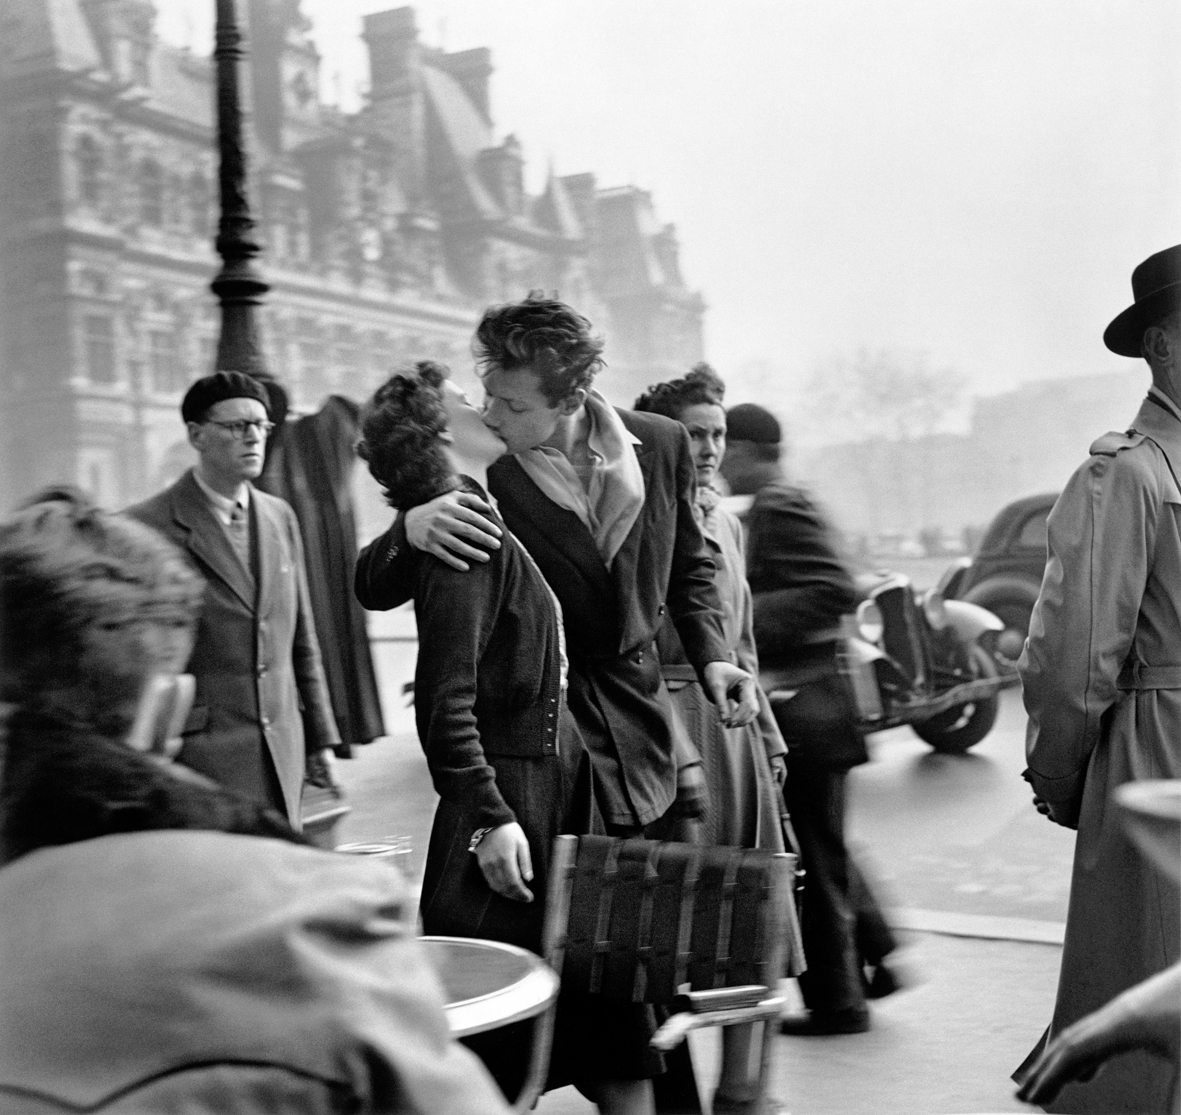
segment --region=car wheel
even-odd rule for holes
[[[962,754],[985,738],[995,724],[999,708],[999,693],[954,707],[926,720],[911,725],[915,733],[936,751],[945,754]],[[972,679],[998,677],[1001,671],[992,656],[978,646],[972,646],[970,654]]]
[[[1003,672],[1015,671],[1018,659],[1023,649],[1028,632],[1032,608],[1023,602],[989,604],[989,608],[1005,625],[1004,630],[998,633],[995,640],[995,659]]]

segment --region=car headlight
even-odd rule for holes
[[[937,590],[930,590],[923,597],[923,609],[927,620],[933,630],[942,630],[947,626],[948,622],[947,610],[943,596]]]
[[[872,600],[866,600],[859,605],[856,615],[857,625],[861,638],[870,643],[878,644],[882,636],[884,627],[882,614],[876,603]]]

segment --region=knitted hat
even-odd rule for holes
[[[778,445],[782,437],[780,424],[773,414],[757,404],[744,403],[735,406],[727,412],[727,438],[731,441],[739,440],[772,445]]]

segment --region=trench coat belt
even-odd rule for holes
[[[1125,664],[1117,679],[1117,689],[1124,690],[1181,689],[1181,665],[1149,665],[1136,661],[1132,661]]]

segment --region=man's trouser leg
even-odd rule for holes
[[[849,861],[844,839],[845,789],[847,770],[827,768],[790,756],[784,796],[800,846],[806,872],[801,931],[807,969],[798,979],[804,1001],[809,1010],[827,1012],[865,1009],[865,1000],[855,936],[856,918],[850,899]]]

